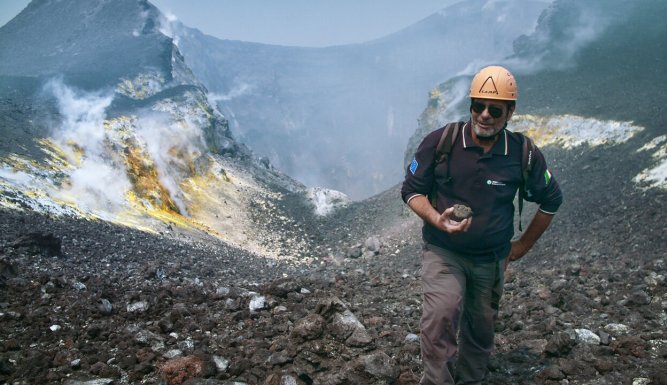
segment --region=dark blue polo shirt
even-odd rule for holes
[[[499,260],[507,256],[511,247],[510,242],[514,234],[514,199],[522,179],[521,159],[522,155],[522,138],[506,129],[501,132],[498,140],[489,152],[484,153],[483,148],[475,144],[471,135],[471,123],[467,122],[458,136],[449,156],[449,166],[443,162],[434,167],[435,150],[442,134],[444,127],[429,134],[420,145],[411,164],[408,168],[401,192],[404,202],[416,195],[427,195],[431,193],[433,183],[437,183],[437,211],[441,212],[457,203],[469,206],[473,211],[473,222],[466,233],[448,234],[439,230],[425,222],[422,232],[424,241],[463,254],[480,262]],[[531,172],[526,183],[528,194],[526,200],[537,203],[541,211],[552,214],[556,212],[562,202],[562,194],[557,182],[548,170],[543,154],[536,148]]]

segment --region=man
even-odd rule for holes
[[[422,231],[424,243],[422,258],[423,308],[421,323],[421,350],[424,367],[421,385],[468,384],[482,384],[486,376],[488,361],[494,345],[494,325],[502,292],[506,265],[523,257],[546,230],[562,201],[560,188],[548,169],[542,153],[535,147],[531,161],[533,165],[525,183],[526,199],[539,204],[539,208],[526,230],[518,240],[511,241],[514,234],[514,197],[523,180],[522,171],[523,137],[505,129],[515,110],[518,90],[513,75],[503,67],[491,66],[483,69],[473,77],[470,90],[470,120],[462,124],[446,161],[436,162],[436,151],[444,128],[431,132],[421,143],[408,170],[401,190],[402,198],[424,222]],[[471,207],[474,216],[462,220],[452,217],[455,203]],[[435,195],[435,208],[430,201],[429,195]]]

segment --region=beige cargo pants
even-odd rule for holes
[[[482,384],[487,374],[488,362],[494,346],[494,325],[497,317],[504,280],[503,261],[484,263],[474,263],[457,253],[428,244],[423,248],[422,263],[423,311],[421,322],[421,353],[425,370],[420,385],[445,385]]]

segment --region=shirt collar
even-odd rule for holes
[[[500,133],[498,140],[491,149],[490,153],[497,155],[508,155],[508,145],[507,130],[503,129]],[[472,138],[472,125],[470,120],[463,126],[463,147],[466,149],[470,147],[482,147],[475,144]]]

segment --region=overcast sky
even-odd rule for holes
[[[149,0],[166,14],[172,14],[187,26],[197,28],[203,32],[220,38],[273,44],[303,46],[323,46],[363,42],[384,36],[410,25],[460,0],[295,0]],[[0,0],[0,25],[4,25],[28,4],[30,0]]]

